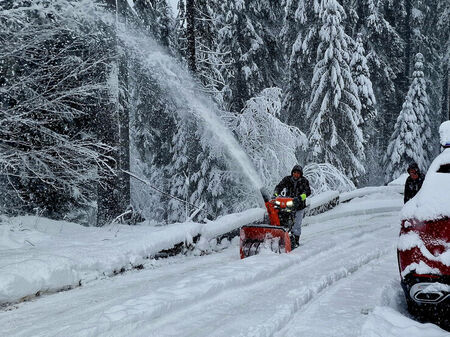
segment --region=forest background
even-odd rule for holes
[[[380,185],[398,177],[413,160],[424,170],[439,151],[437,131],[440,123],[449,119],[450,2],[446,1],[404,0],[179,0],[176,11],[166,0],[33,0],[1,0],[0,6],[0,214],[35,214],[100,226],[115,220],[133,223],[145,219],[160,223],[183,221],[198,207],[204,204],[199,220],[259,205],[259,186],[250,183],[230,151],[217,141],[217,135],[205,118],[206,110],[212,110],[237,140],[252,162],[262,186],[271,189],[297,163],[302,165],[315,193],[333,189],[346,190],[369,185]],[[132,178],[128,172],[132,172],[147,182]]]

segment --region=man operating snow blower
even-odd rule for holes
[[[261,248],[269,249],[273,252],[280,253],[288,253],[293,249],[298,247],[301,231],[301,225],[306,205],[306,197],[311,194],[309,183],[307,179],[303,177],[303,171],[301,166],[297,165],[292,170],[291,175],[284,178],[276,187],[272,198],[270,198],[262,188],[261,193],[267,210],[267,214],[262,223],[256,224],[248,224],[241,227],[240,232],[240,255],[242,259],[259,254]],[[279,195],[284,190],[284,195]]]
[[[301,232],[301,226],[305,210],[306,204],[306,199],[311,193],[309,182],[303,175],[303,168],[299,165],[295,165],[292,170],[291,175],[283,178],[279,184],[275,187],[274,194],[275,199],[285,189],[285,195],[294,199],[294,204],[296,208],[295,221],[292,230],[295,240],[294,245],[298,248]]]

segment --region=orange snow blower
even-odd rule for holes
[[[240,253],[241,259],[258,254],[261,249],[269,249],[274,252],[278,253],[291,252],[291,231],[295,218],[295,212],[296,208],[294,204],[294,199],[286,197],[277,197],[271,200],[262,192],[267,212],[265,219],[266,224],[245,225],[240,228]]]

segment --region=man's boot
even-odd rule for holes
[[[296,249],[299,245],[299,242],[300,236],[294,235],[295,243],[294,245]]]

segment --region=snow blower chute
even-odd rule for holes
[[[267,212],[265,219],[264,224],[246,225],[241,227],[240,232],[240,255],[242,259],[259,253],[261,249],[269,249],[276,253],[291,252],[291,240],[290,233],[294,222],[295,210],[294,199],[286,197],[277,197],[271,200],[262,192]]]

